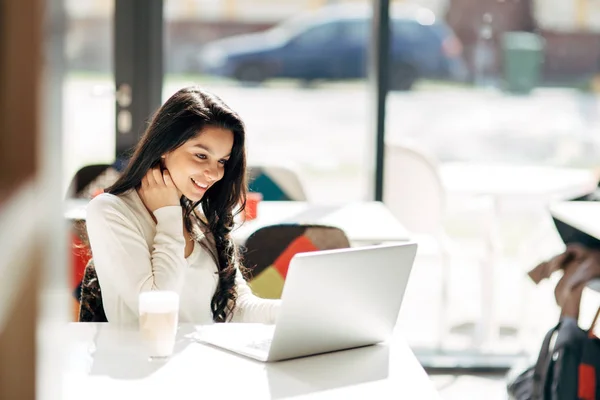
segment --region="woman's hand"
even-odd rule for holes
[[[152,213],[160,208],[168,206],[180,206],[180,195],[172,180],[168,170],[161,171],[160,167],[156,167],[149,170],[145,177],[143,178],[139,192],[140,197],[148,210]]]

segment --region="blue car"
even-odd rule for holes
[[[236,36],[218,40],[207,44],[199,56],[200,68],[206,73],[235,79],[242,82],[259,83],[272,78],[294,78],[302,81],[355,79],[366,77],[371,39],[371,11],[369,6],[327,6],[316,12],[288,20],[264,32]],[[447,24],[437,19],[430,10],[420,7],[401,5],[390,8],[391,35],[390,40],[390,88],[398,90],[409,90],[420,77],[456,80],[463,80],[466,76],[466,69],[462,54],[462,46]]]

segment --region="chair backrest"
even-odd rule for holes
[[[108,322],[104,311],[101,290],[92,258],[90,259],[85,269],[85,272],[81,284],[81,293],[79,319],[80,322]]]
[[[73,320],[78,320],[80,311],[79,308],[81,296],[82,281],[84,277],[86,267],[90,261],[91,255],[87,233],[86,222],[83,220],[71,220],[71,229],[70,233],[71,239],[71,245],[69,269],[71,286],[73,298],[76,303]]]
[[[301,182],[297,174],[291,169],[281,166],[262,165],[264,166],[248,166],[249,190],[252,192],[260,192],[263,196],[263,200],[270,201],[306,201],[307,197]]]
[[[87,165],[78,170],[71,182],[67,194],[68,196],[78,198],[92,198],[96,192],[112,185],[118,178],[121,174],[112,165],[106,164],[96,164],[94,165]]]
[[[415,147],[404,144],[391,144],[387,143],[385,149],[384,180],[384,203],[406,228],[413,233],[434,234],[440,231],[443,222],[445,203],[445,191],[440,177],[435,159]]]
[[[274,225],[261,228],[252,234],[247,240],[244,247],[244,265],[250,271],[249,284],[256,295],[265,298],[280,298],[290,261],[295,254],[299,253],[323,250],[346,248],[350,247],[350,243],[345,233],[339,228],[321,225],[306,225],[290,224],[288,225]]]

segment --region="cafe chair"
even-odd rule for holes
[[[79,322],[107,322],[107,319],[103,307],[101,288],[100,287],[94,264],[92,259],[90,259],[85,269],[85,272],[81,284],[81,291],[79,315]]]
[[[265,201],[306,201],[307,197],[299,177],[294,171],[288,168],[280,166],[263,165],[261,166],[249,166],[248,170],[249,192],[258,192],[262,194]]]
[[[253,233],[247,240],[243,249],[243,264],[247,270],[247,278],[252,291],[258,296],[263,298],[280,299],[290,262],[294,254],[314,251],[346,248],[350,248],[350,243],[344,231],[338,228],[321,225],[287,224],[266,226]]]
[[[73,313],[73,320],[76,321],[78,320],[80,304],[82,283],[84,276],[86,267],[90,261],[91,257],[91,252],[89,246],[85,221],[79,220],[71,221],[70,239],[71,237],[70,262],[70,286],[72,291],[73,299],[75,306]]]
[[[71,181],[66,195],[71,198],[85,198],[90,199],[103,192],[105,188],[111,186],[120,176],[120,172],[116,169],[115,165],[105,164],[95,164],[82,167],[75,175]],[[87,235],[85,221],[72,221],[71,232],[71,246],[70,263],[71,287],[75,304],[74,313],[74,320],[77,320],[79,312],[79,301],[81,294],[81,284],[85,269],[90,259],[90,255],[89,246],[87,242]]]
[[[71,181],[66,195],[71,198],[92,198],[106,188],[112,185],[120,177],[120,173],[113,165],[107,164],[96,164],[85,166],[78,170]]]
[[[448,236],[444,224],[446,213],[446,191],[439,174],[437,160],[422,149],[407,143],[386,143],[385,152],[383,202],[411,234],[412,238],[419,244],[416,261],[435,256],[441,265],[440,321],[440,339],[445,336],[449,329],[447,318],[449,311],[450,276],[451,258],[461,259],[467,257],[475,260],[482,272],[481,287],[486,289],[488,282],[484,281],[488,275],[487,270],[491,254],[487,243],[465,249],[458,249],[457,243]],[[474,201],[468,207],[475,213],[483,215],[476,217],[483,225],[482,232],[489,232],[488,223],[491,207],[486,198],[481,201]],[[491,310],[484,310],[488,314]]]

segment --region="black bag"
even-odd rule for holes
[[[568,317],[562,318],[558,325],[549,331],[545,336],[536,365],[530,368],[521,374],[507,386],[509,398],[516,400],[600,400],[600,340],[592,334],[593,329],[600,313],[599,309],[588,332],[578,327],[577,322],[574,318]]]
[[[514,378],[510,377],[509,378],[507,386],[508,400],[531,400],[533,397],[533,378],[534,370],[535,366],[531,366]],[[509,374],[509,375],[513,375],[515,370],[518,371],[521,369],[513,368]]]

